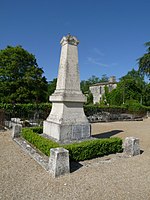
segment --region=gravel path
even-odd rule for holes
[[[101,123],[92,125],[92,133],[96,134],[100,137],[109,136],[117,136],[124,138],[127,136],[135,136],[140,138],[140,143],[141,147],[144,152],[141,155],[130,158],[125,157],[121,154],[111,155],[95,159],[82,162],[79,163],[80,167],[79,169],[68,175],[54,179],[38,164],[31,158],[11,139],[10,132],[0,132],[0,199],[5,200],[28,200],[32,199],[41,200],[103,200],[150,200],[150,119],[146,119],[142,122],[123,122]]]

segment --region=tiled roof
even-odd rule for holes
[[[95,86],[106,85],[113,84],[117,84],[119,82],[102,82],[94,84],[91,86],[89,87]]]

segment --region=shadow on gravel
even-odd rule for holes
[[[143,154],[144,152],[144,150],[140,150],[140,154]]]
[[[73,161],[71,161],[70,164],[70,172],[72,173],[76,171],[83,166],[83,165],[77,162]]]
[[[121,132],[125,132],[122,130],[113,130],[111,131],[102,133],[94,135],[91,137],[98,138],[110,138],[112,136],[117,134]]]

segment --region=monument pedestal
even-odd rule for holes
[[[51,112],[47,119],[44,123],[43,128],[44,126],[43,132],[45,133],[56,140],[64,142],[65,141],[79,140],[87,138],[91,137],[90,136],[90,125],[84,113],[83,107],[83,103],[82,102],[78,102],[80,100],[78,94],[78,101],[76,97],[76,102],[74,102],[74,98],[73,97],[71,102],[71,96],[69,97],[67,101],[66,97],[59,102],[58,101],[59,98],[62,98],[62,96],[55,98],[53,94],[50,99],[57,100],[57,102],[53,102],[53,104]],[[82,101],[86,99],[85,98],[82,94]]]
[[[61,142],[68,141],[85,139],[90,137],[90,125],[84,113],[83,107],[83,103],[86,102],[86,97],[82,93],[80,89],[80,83],[78,65],[78,55],[77,46],[79,42],[75,37],[68,35],[61,40],[61,45],[62,45],[60,61],[58,76],[56,89],[54,93],[50,96],[50,100],[52,103],[52,109],[50,114],[46,120],[43,125],[43,132],[49,136]]]
[[[66,142],[67,143],[74,140],[80,140],[85,139],[90,137],[90,125],[88,123],[82,124],[58,124],[54,122],[46,121],[44,121],[44,133],[45,133],[52,138],[53,138],[57,141],[64,142],[64,143]]]

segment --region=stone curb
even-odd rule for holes
[[[35,149],[31,147],[32,146],[28,144],[25,140],[20,137],[19,138],[15,138],[13,139],[21,148],[35,160],[39,164],[47,171],[49,170],[48,164],[49,162],[49,157],[45,156],[41,156]]]

